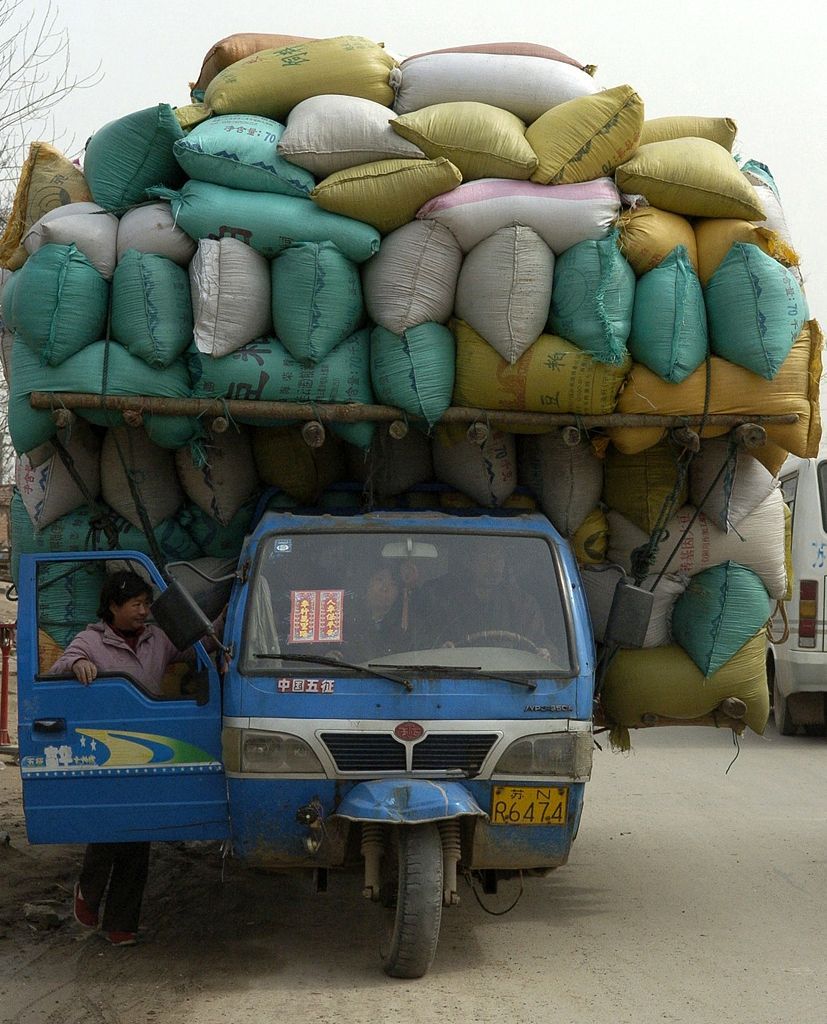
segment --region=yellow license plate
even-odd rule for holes
[[[515,825],[562,826],[566,824],[568,788],[563,787],[505,786],[493,786],[490,817],[492,825]]]

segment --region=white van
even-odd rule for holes
[[[817,458],[807,459],[789,455],[779,475],[783,496],[792,513],[792,548],[793,590],[791,599],[785,603],[789,632],[784,642],[770,644],[767,657],[768,681],[776,726],[780,734],[793,735],[802,727],[810,734],[824,734],[827,723],[827,603],[824,598],[827,587],[827,451]],[[773,624],[774,635],[781,638],[783,629],[781,617],[776,614]]]

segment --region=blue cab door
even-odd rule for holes
[[[146,693],[134,679],[113,675],[99,676],[90,686],[81,685],[72,675],[56,676],[48,670],[75,634],[97,619],[97,603],[107,563],[113,563],[112,552],[21,555],[19,576],[18,645],[19,744],[24,806],[28,836],[32,843],[68,843],[219,839],[229,836],[226,783],[221,758],[221,685],[214,663],[198,643],[195,664],[177,666],[164,678],[162,698]],[[129,567],[149,577],[156,590],[164,588],[159,574],[147,557],[135,552],[118,552],[117,568]]]

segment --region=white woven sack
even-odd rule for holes
[[[766,214],[766,220],[755,223],[755,227],[762,227],[774,232],[792,251],[796,251],[781,202],[778,196],[768,183],[758,176],[746,171],[745,176],[754,187],[759,202]],[[793,265],[788,268],[802,285],[803,279],[800,266]]]
[[[188,446],[175,451],[175,464],[181,486],[189,499],[221,525],[228,525],[242,506],[258,488],[259,482],[253,455],[250,431],[247,427],[234,425],[222,433],[213,433],[208,441],[198,447],[205,460],[201,465],[196,464],[193,451]]]
[[[683,536],[697,510],[692,506],[684,506],[666,525],[665,534],[650,567],[650,572],[659,572],[666,566],[669,572],[692,576],[712,566],[732,561],[752,570],[761,578],[770,596],[775,599],[781,599],[787,590],[784,504],[780,489],[776,488],[765,500],[739,523],[738,530],[725,533],[701,512]],[[649,541],[647,534],[618,513],[609,510],[609,560],[620,564],[630,571],[632,551]],[[674,548],[682,537],[678,550],[670,557]]]
[[[416,214],[417,218],[436,220],[450,229],[465,253],[500,228],[515,224],[530,226],[557,255],[581,241],[603,239],[609,235],[620,213],[620,192],[609,177],[571,185],[544,185],[516,180],[487,178],[466,183],[425,203]]]
[[[674,606],[678,598],[686,589],[689,580],[686,576],[666,574],[660,577],[653,575],[647,576],[640,585],[643,590],[653,590],[653,605],[649,623],[643,644],[644,648],[662,646],[671,642],[671,623]],[[609,563],[581,567],[581,575],[596,642],[603,642],[616,586],[621,579],[632,582],[620,566]]]
[[[40,530],[85,504],[88,498],[58,454],[51,440],[20,456],[15,467],[15,483],[35,529]],[[87,422],[77,419],[69,431],[61,432],[60,439],[70,456],[75,469],[90,497],[95,499],[100,495],[101,487],[100,463],[101,445],[98,436]]]
[[[114,511],[139,529],[143,530],[143,522],[133,499],[129,481],[130,476],[150,524],[154,527],[177,512],[184,496],[177,478],[173,451],[153,444],[143,428],[124,427],[112,427],[105,435],[101,452],[101,493],[104,500]]]
[[[462,251],[450,231],[435,221],[413,221],[384,236],[378,253],[361,266],[365,306],[369,317],[375,323],[399,335],[409,328],[428,322],[445,323],[453,313],[457,281],[462,261]]]
[[[434,473],[438,480],[455,488],[472,499],[481,507],[499,507],[512,495],[517,483],[516,456],[516,447],[514,435],[491,429],[482,444],[468,439],[464,431],[437,426],[432,445]]]
[[[736,528],[743,519],[763,502],[777,485],[772,473],[748,452],[739,447],[732,454],[729,441],[722,439],[705,440],[689,465],[689,502],[699,508],[702,501],[705,514],[720,528],[726,532]]]
[[[573,447],[565,443],[561,430],[555,429],[546,434],[522,436],[519,441],[519,481],[533,491],[544,513],[563,536],[572,537],[589,514],[598,506],[603,486],[603,461],[597,457],[591,444],[585,439]]]
[[[389,432],[389,424],[379,424],[376,429],[370,449],[366,451],[349,444],[347,452],[349,470],[353,478],[365,484],[366,488],[378,496],[394,496],[433,478],[433,469],[430,439],[417,430],[411,429],[402,439],[394,439]]]
[[[425,155],[419,147],[397,135],[388,122],[396,116],[388,108],[372,100],[352,96],[323,94],[306,99],[295,106],[288,116],[285,130],[278,144],[278,155],[321,178],[351,167],[387,159],[424,159]]]
[[[105,279],[111,280],[117,261],[117,240],[119,229],[119,222],[117,217],[100,206],[91,202],[65,204],[48,212],[31,226],[22,239],[23,246],[30,255],[46,244],[74,245],[82,252]]]
[[[457,283],[455,306],[456,315],[464,320],[512,365],[543,333],[550,309],[554,268],[554,253],[535,231],[520,224],[500,229],[479,243],[465,256]]]
[[[410,58],[391,71],[390,81],[396,92],[394,108],[398,114],[408,113],[434,104],[458,101],[477,101],[510,111],[527,123],[531,123],[551,108],[572,99],[597,93],[600,88],[588,73],[573,65],[540,57],[518,55],[455,52],[428,54]]]
[[[176,225],[168,202],[156,202],[135,207],[124,214],[120,221],[117,240],[117,257],[119,261],[127,250],[134,249],[140,252],[163,256],[182,266],[187,266],[196,252],[197,242]]]
[[[198,250],[189,267],[193,311],[195,344],[199,351],[216,358],[232,353],[253,340],[265,336],[272,331],[271,288],[270,260],[237,239],[226,237],[219,239],[203,239],[198,244]]]
[[[644,578],[640,586],[645,590],[651,590],[653,594],[653,602],[650,620],[643,644],[645,648],[668,645],[672,640],[672,615],[675,604],[688,586],[689,577],[683,574],[653,574]]]

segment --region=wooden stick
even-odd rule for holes
[[[249,419],[279,419],[330,422],[390,422],[406,419],[406,413],[396,407],[351,403],[311,403],[134,396],[103,395],[90,393],[36,392],[30,394],[30,403],[33,409],[60,411],[64,409],[110,409],[116,411],[134,411],[142,414],[194,416],[230,416]],[[505,428],[512,426],[542,430],[557,426],[602,427],[670,427],[702,424],[733,427],[745,423],[792,424],[798,421],[798,414],[718,414],[675,416],[648,414],[618,414],[582,415],[450,407],[440,418],[440,423],[472,423],[478,421]]]
[[[721,703],[717,709],[707,714],[689,719],[675,718],[648,713],[642,715],[639,722],[625,726],[630,729],[650,728],[665,726],[709,726],[721,728],[728,728],[739,734],[744,731],[746,724],[743,717],[746,713],[746,705],[737,698],[728,698]],[[611,728],[614,723],[608,721],[599,708],[594,715],[594,726],[601,728]]]

